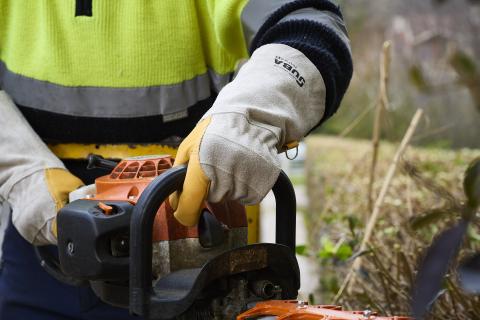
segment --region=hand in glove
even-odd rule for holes
[[[22,236],[31,243],[37,245],[56,244],[56,215],[59,209],[67,203],[69,193],[84,184],[80,180],[67,171],[61,161],[54,156],[29,125],[4,91],[0,91],[0,108],[2,116],[0,120],[0,171],[0,197],[9,202],[12,208],[12,222]]]
[[[69,193],[75,190],[83,184],[81,180],[74,176],[67,170],[59,168],[51,168],[40,170],[21,180],[14,185],[8,199],[12,207],[12,222],[23,237],[28,241],[36,245],[52,244],[56,244],[57,231],[56,224],[56,216],[59,210],[68,203]]]
[[[215,103],[180,146],[174,165],[189,164],[182,192],[173,194],[170,198],[170,203],[175,210],[175,217],[186,226],[196,225],[198,221],[202,202],[207,199],[211,202],[218,202],[224,200],[238,200],[244,204],[255,204],[260,202],[272,187],[281,171],[277,153],[284,149],[284,145],[299,140],[309,132],[323,118],[325,101],[325,86],[318,70],[300,51],[282,44],[268,44],[256,50],[249,61],[242,67],[236,78],[221,91]]]

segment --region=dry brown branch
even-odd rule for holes
[[[397,151],[389,167],[379,195],[375,203],[372,214],[366,226],[364,236],[362,240],[359,252],[362,252],[368,249],[369,243],[373,233],[375,226],[380,214],[380,211],[401,158],[410,142],[423,114],[423,110],[419,109],[415,114],[404,137],[403,138]],[[360,256],[354,260],[353,264],[348,273],[334,300],[336,303],[346,289],[347,290],[355,284],[356,275],[358,270],[362,267],[362,260],[363,256]]]
[[[361,123],[361,122],[368,114],[372,109],[374,109],[377,104],[378,103],[375,103],[370,106],[362,111],[339,135],[341,137],[345,137],[349,135],[357,125]]]
[[[417,142],[424,139],[444,132],[456,126],[458,124],[454,123],[451,123],[440,127],[433,130],[431,130],[415,137],[412,141]]]
[[[412,201],[412,189],[411,191],[412,186],[411,179],[408,179],[407,182],[406,196],[407,198],[407,205],[408,213],[409,217],[412,217],[414,215]]]
[[[378,99],[376,106],[375,115],[372,138],[372,159],[370,171],[370,178],[368,188],[368,207],[370,213],[373,205],[373,185],[374,187],[376,169],[378,157],[378,152],[380,141],[382,120],[384,111],[389,109],[388,88],[388,84],[390,69],[391,43],[387,40],[383,45],[382,54],[380,60],[380,78]]]
[[[419,169],[411,162],[407,161],[403,161],[402,166],[403,171],[420,187],[427,189],[440,198],[446,201],[450,208],[458,208],[462,205],[458,201],[454,194],[451,193],[447,188],[440,185],[432,179],[423,176]]]

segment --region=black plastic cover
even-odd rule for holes
[[[128,238],[130,219],[134,206],[128,202],[114,201],[106,201],[102,203],[113,207],[113,214],[109,215],[104,214],[98,206],[99,201],[89,200],[76,200],[66,206],[60,211],[57,219],[58,227],[58,249],[61,268],[64,273],[77,279],[94,280],[115,280],[128,279],[129,273],[129,258],[125,255],[120,255],[116,252],[112,252],[112,243],[116,239]]]

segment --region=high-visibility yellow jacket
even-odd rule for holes
[[[0,87],[11,96],[31,125],[44,140],[52,142],[152,142],[173,135],[184,136],[196,121],[210,106],[219,90],[230,81],[238,63],[261,45],[269,43],[283,43],[301,50],[319,69],[327,87],[327,118],[335,112],[351,77],[352,67],[348,42],[340,13],[337,7],[327,0],[273,1],[269,0],[6,0],[0,0]]]

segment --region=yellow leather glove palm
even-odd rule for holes
[[[182,224],[186,226],[193,226],[197,224],[199,217],[201,208],[207,196],[210,182],[201,167],[199,156],[199,152],[200,144],[211,119],[208,118],[201,121],[185,139],[180,146],[175,159],[174,166],[188,164],[186,176],[182,191],[179,197],[178,192],[176,192],[171,195],[169,199],[171,207],[176,210],[174,214],[177,220]]]
[[[73,191],[84,185],[82,181],[68,171],[62,169],[55,168],[51,169],[45,169],[45,178],[48,189],[51,196],[54,202],[56,212],[58,213],[60,209],[64,207],[68,203],[69,199],[69,194]],[[51,229],[56,239],[57,237],[57,227],[56,218],[52,223]]]

